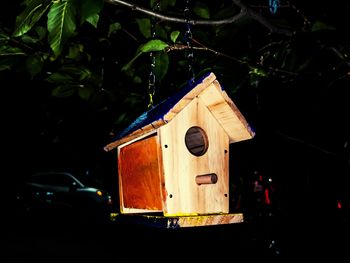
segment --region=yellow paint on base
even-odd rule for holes
[[[128,218],[131,219],[131,222],[138,222],[145,225],[150,225],[169,228],[197,227],[200,226],[208,226],[228,224],[241,223],[244,221],[243,214],[241,213],[229,214],[224,213],[220,214],[196,215],[165,216],[163,215],[136,214],[124,215],[124,219],[128,220]],[[111,213],[111,219],[113,222],[117,222],[118,216],[123,216],[122,214],[116,213]]]

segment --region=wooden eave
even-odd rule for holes
[[[147,118],[152,115],[152,112],[147,112],[140,116],[131,126],[133,126],[134,130],[130,129],[130,133],[125,133],[120,136],[114,141],[104,147],[105,151],[110,151],[122,144],[126,143],[152,131],[162,126],[170,121],[196,97],[200,99],[218,121],[228,135],[231,143],[253,138],[255,134],[244,117],[234,103],[223,89],[217,80],[214,73],[210,73],[187,92],[186,89],[184,94],[179,93],[177,97],[171,101],[171,97],[169,100],[162,102],[159,108],[161,108],[161,114],[158,113],[153,115],[149,122]],[[157,105],[153,111],[154,112],[158,105]]]

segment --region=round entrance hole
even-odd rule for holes
[[[209,144],[207,136],[204,130],[201,128],[197,126],[192,126],[194,127],[189,128],[186,133],[185,136],[185,142],[186,146],[190,153],[196,156],[201,156],[205,154],[208,148]]]

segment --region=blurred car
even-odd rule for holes
[[[75,219],[90,221],[91,220],[108,220],[109,218],[112,206],[112,200],[110,194],[106,191],[82,182],[83,181],[70,173],[66,172],[41,172],[32,175],[17,187],[16,196],[18,210],[21,215],[39,218],[45,218],[50,217],[50,219],[56,218],[63,219],[65,218],[70,220]]]

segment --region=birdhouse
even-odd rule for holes
[[[173,96],[157,105],[137,118],[131,125],[119,134],[116,139],[105,147],[106,152],[117,148],[120,207],[121,214],[133,214],[158,212],[166,217],[225,214],[229,213],[229,144],[253,138],[254,132],[250,127],[246,120],[234,103],[220,85],[214,74],[210,73],[193,84],[185,87]]]

